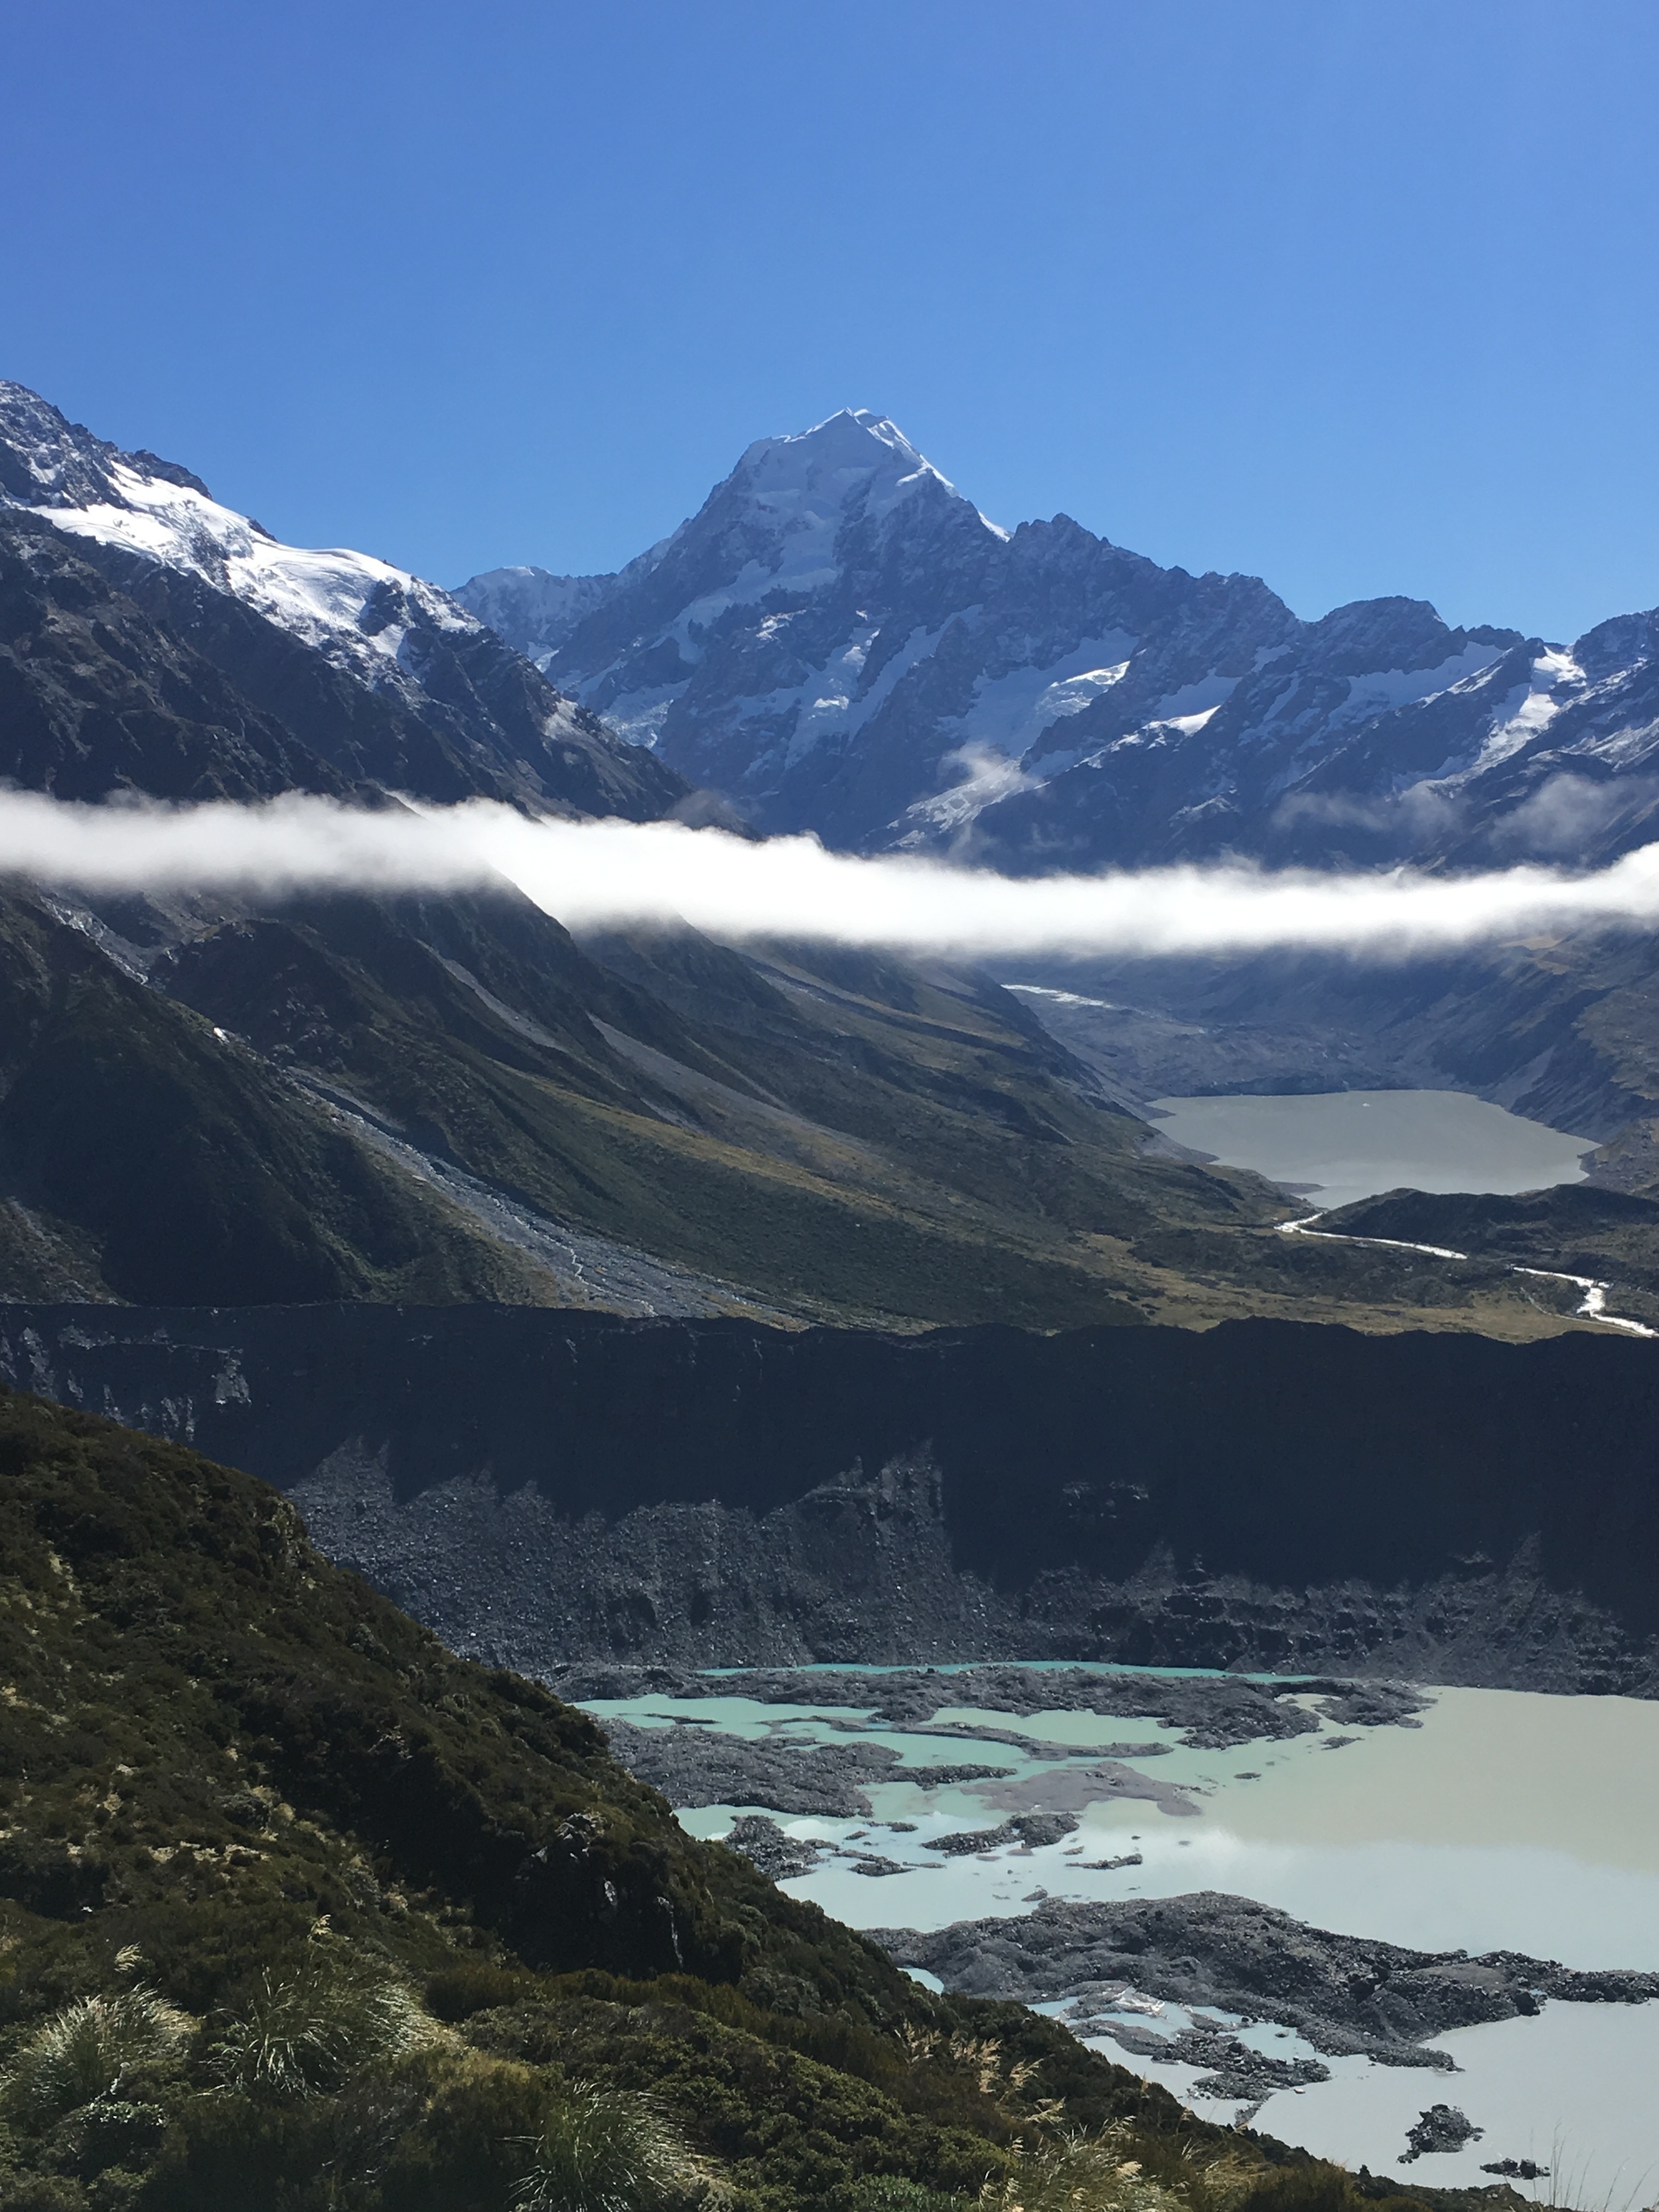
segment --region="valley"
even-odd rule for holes
[[[83,2001],[120,2018],[130,1951],[191,2018],[143,2078],[140,2118],[26,2118],[27,2204],[219,2210],[260,2161],[294,2190],[350,2160],[354,2206],[450,2212],[454,2146],[554,2126],[572,2075],[658,2098],[691,2148],[676,2201],[852,2212],[957,2212],[1073,2130],[1149,2176],[1142,2212],[1324,2212],[1511,2203],[1548,2179],[1529,2109],[1620,2157],[1645,2150],[1635,2091],[1659,1989],[1645,1776],[1657,1703],[1659,1018],[1650,934],[1585,927],[1422,956],[984,961],[623,916],[572,927],[518,888],[90,887],[40,870],[0,884],[0,1445],[18,1744],[0,1747],[0,2062]],[[453,593],[367,555],[284,545],[180,465],[113,447],[19,385],[0,385],[0,778],[70,807],[507,805],[530,821],[665,823],[1037,874],[1170,862],[1423,872],[1629,852],[1651,829],[1652,617],[1606,622],[1568,648],[1390,598],[1302,622],[1259,580],[1160,568],[1069,522],[991,525],[883,417],[854,412],[750,448],[695,517],[612,577],[491,570]],[[222,2128],[222,2028],[252,1987],[308,1988],[325,1954],[333,1991],[374,1987],[404,2027],[280,2125],[250,2090]]]
[[[1659,15],[1652,9],[992,0],[224,6],[75,0],[5,11],[0,387],[0,2212],[1659,2212],[1659,444],[1647,367],[1659,342]]]
[[[1380,974],[1365,1004],[1333,1010],[1343,979],[1326,967],[1294,988],[1268,967],[1134,978],[1129,1012],[1000,986],[977,969],[805,944],[718,944],[689,931],[611,930],[578,940],[505,884],[493,896],[118,897],[16,884],[0,918],[5,1092],[0,1102],[0,1287],[14,1297],[236,1305],[258,1299],[475,1300],[885,1327],[1163,1323],[1198,1328],[1251,1314],[1530,1339],[1587,1325],[1575,1300],[1476,1260],[1429,1270],[1401,1254],[1282,1238],[1294,1201],[1249,1173],[1207,1169],[1158,1141],[1150,1102],[1175,1091],[1415,1082],[1469,1089],[1603,1142],[1595,1173],[1640,1189],[1658,1077],[1646,1068],[1639,948],[1587,945],[1559,957],[1494,956],[1483,1058],[1445,1048],[1468,1025],[1446,991]],[[17,785],[75,799],[380,794],[379,805],[487,798],[568,814],[735,822],[742,791],[702,788],[561,695],[465,605],[381,562],[283,547],[176,465],[118,452],[15,386],[1,407],[0,769]],[[866,423],[781,444],[764,468],[805,473],[790,539],[850,575],[859,531],[964,526],[965,502]],[[746,521],[735,538],[692,531],[705,581],[754,538]],[[1620,1249],[1611,1287],[1640,1301]],[[515,635],[497,597],[472,595]],[[714,502],[743,508],[744,477]]]

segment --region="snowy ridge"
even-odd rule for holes
[[[441,800],[479,794],[566,811],[653,818],[690,796],[673,773],[624,745],[517,656],[494,629],[441,589],[390,563],[349,549],[304,549],[281,543],[258,522],[215,500],[198,477],[149,453],[122,453],[20,386],[0,381],[0,507],[25,564],[53,557],[28,552],[23,518],[78,549],[108,584],[188,639],[252,703],[275,715],[319,760],[317,773]],[[323,681],[304,664],[314,653],[332,672]],[[372,711],[354,703],[356,686],[376,695]]]
[[[251,519],[220,504],[188,472],[144,465],[155,457],[124,454],[57,418],[62,428],[39,422],[23,458],[34,483],[20,488],[0,483],[0,498],[67,532],[190,574],[242,600],[272,622],[374,683],[397,661],[410,627],[475,632],[485,626],[445,592],[374,557],[344,549],[307,550],[283,544]],[[23,412],[56,415],[21,387],[0,384],[0,422]]]
[[[123,462],[110,468],[112,501],[84,507],[42,507],[33,510],[57,526],[198,574],[217,588],[229,592],[312,645],[327,650],[348,642],[395,662],[412,616],[436,627],[465,630],[479,625],[447,594],[386,562],[346,550],[301,550],[272,539],[248,520],[192,489],[144,477]],[[405,620],[366,619],[371,608],[385,611],[394,594]]]

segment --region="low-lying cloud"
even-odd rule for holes
[[[1343,874],[1219,865],[1018,879],[919,858],[835,855],[808,836],[751,842],[720,831],[670,823],[533,822],[496,803],[361,810],[301,795],[252,805],[74,805],[15,792],[0,794],[0,873],[85,893],[189,891],[267,898],[323,890],[461,892],[509,881],[568,927],[684,922],[719,938],[796,937],[960,955],[1164,956],[1301,948],[1392,958],[1589,925],[1648,928],[1659,920],[1659,843],[1590,874],[1529,865],[1448,878],[1405,870]]]

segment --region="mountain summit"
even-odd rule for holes
[[[1022,872],[1216,856],[1231,851],[1313,863],[1613,854],[1652,834],[1659,685],[1653,617],[1623,617],[1565,651],[1507,629],[1451,629],[1427,603],[1399,596],[1356,603],[1303,623],[1258,579],[1161,568],[1059,516],[1005,532],[986,520],[884,416],[846,410],[799,435],[757,441],[693,518],[614,576],[572,579],[532,568],[495,569],[460,587],[455,598],[629,738],[731,800],[763,831],[810,830],[846,849],[935,850]]]
[[[757,515],[777,514],[786,533],[813,532],[837,524],[855,504],[873,520],[886,515],[903,499],[930,485],[954,496],[955,489],[888,418],[861,410],[843,410],[802,434],[757,441],[745,451],[731,481],[739,485]]]
[[[767,737],[788,724],[784,746],[795,763],[824,740],[838,753],[902,672],[894,665],[878,692],[868,663],[883,606],[921,595],[944,610],[958,587],[971,586],[977,555],[1003,538],[885,416],[847,409],[800,434],[755,441],[695,516],[612,578],[556,578],[535,568],[492,571],[465,585],[456,598],[544,669],[568,665],[586,700],[621,733],[670,757],[697,756],[763,827],[802,827],[795,814],[775,821],[758,800],[778,779]],[[936,582],[914,573],[883,579],[880,570],[895,559],[902,571],[933,569]],[[752,712],[729,713],[736,683]]]

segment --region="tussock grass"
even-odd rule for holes
[[[213,2041],[208,2057],[209,2070],[222,2085],[246,2095],[290,2098],[333,2092],[365,2065],[394,2057],[430,2037],[431,2027],[408,1988],[364,1966],[322,1958],[281,1977],[264,1970],[249,1997],[233,2013]]]
[[[99,2100],[115,2098],[137,2068],[165,2063],[175,2057],[192,2035],[198,2023],[148,1989],[137,1988],[106,1996],[89,1996],[69,2003],[43,2023],[25,2043],[0,2087],[0,2103],[27,2126],[43,2127]]]
[[[1068,2130],[1022,2149],[1011,2172],[988,2185],[980,2199],[981,2212],[1186,2212],[1186,2196],[1146,2174],[1140,2161],[1127,2156],[1121,2130],[1109,2128],[1099,2130]]]
[[[694,2152],[678,2129],[650,2100],[635,2093],[577,2081],[553,2105],[540,2136],[532,2144],[530,2164],[513,2194],[514,2212],[661,2212],[725,2197],[728,2192],[714,2166]]]

